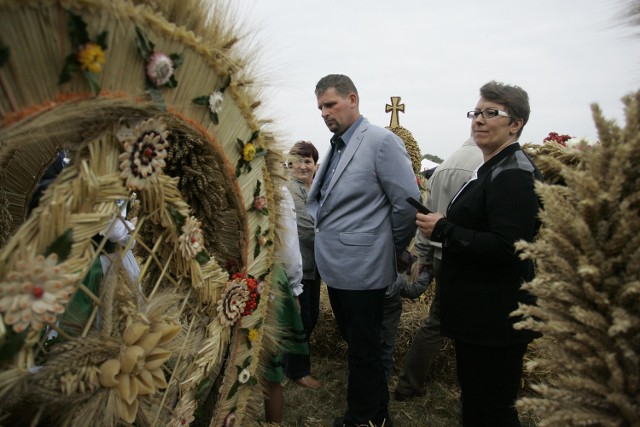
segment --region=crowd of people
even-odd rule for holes
[[[471,120],[471,137],[453,154],[438,166],[428,180],[425,213],[419,213],[406,199],[422,199],[403,140],[384,128],[372,124],[359,112],[359,94],[351,78],[341,74],[329,74],[316,83],[315,93],[320,114],[331,134],[331,146],[319,166],[317,149],[308,140],[295,143],[289,153],[290,180],[288,190],[294,203],[303,274],[300,281],[303,289],[297,296],[306,345],[318,321],[321,281],[325,284],[338,331],[349,347],[346,409],[334,420],[333,426],[394,426],[389,411],[389,380],[403,298],[418,298],[435,278],[435,296],[426,319],[421,324],[404,359],[393,397],[400,402],[424,395],[427,375],[444,336],[454,340],[463,426],[520,426],[515,404],[521,380],[524,353],[536,334],[512,327],[518,319],[510,316],[520,303],[535,304],[534,298],[520,287],[534,277],[533,261],[520,259],[514,245],[518,240],[533,241],[540,226],[538,211],[541,205],[533,187],[543,176],[517,143],[530,114],[528,94],[518,86],[492,81],[482,86],[477,104],[466,116]],[[317,390],[324,384],[312,374],[310,354],[284,354],[285,375],[301,386]],[[404,274],[417,258],[418,281],[409,284]],[[413,254],[407,249],[414,238]]]

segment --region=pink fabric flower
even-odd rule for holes
[[[254,197],[253,209],[259,212],[260,211],[266,207],[267,201],[265,197],[264,196]]]
[[[172,59],[162,52],[154,52],[149,59],[146,69],[148,79],[154,86],[159,87],[164,85],[169,82],[174,72],[174,67]]]

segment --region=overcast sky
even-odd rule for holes
[[[312,1],[278,0],[241,0],[236,3],[241,20],[259,33],[256,40],[261,47],[260,72],[269,77],[269,88],[265,94],[264,114],[275,119],[273,129],[281,132],[284,145],[288,147],[301,138],[316,144],[322,158],[328,148],[331,134],[320,117],[314,93],[315,83],[327,73],[349,74],[360,92],[360,112],[374,124],[388,127],[391,116],[384,111],[392,96],[400,96],[406,111],[400,114],[400,125],[410,130],[423,152],[445,158],[464,142],[470,131],[470,122],[465,113],[474,108],[479,96],[479,87],[491,80],[520,85],[529,93],[532,114],[520,142],[541,142],[551,131],[597,140],[590,109],[591,102],[598,102],[607,116],[623,124],[622,96],[640,87],[640,35],[640,28],[624,26],[619,16],[627,3],[619,0],[466,0],[444,1],[420,0],[334,0]]]

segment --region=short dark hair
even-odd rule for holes
[[[330,88],[335,88],[336,92],[342,96],[345,97],[352,93],[358,94],[357,89],[352,80],[348,76],[340,74],[329,74],[318,81],[315,90],[316,97],[321,95]]]
[[[314,164],[318,163],[319,155],[318,151],[316,148],[311,142],[307,141],[300,140],[293,145],[289,151],[289,154],[293,156],[306,157],[310,157],[314,160]]]
[[[519,86],[507,84],[495,81],[491,81],[480,87],[480,96],[485,99],[494,102],[504,105],[507,113],[511,116],[511,120],[519,119],[523,119],[523,125],[519,130],[517,136],[520,137],[521,133],[529,118],[530,112],[529,100],[527,92]]]

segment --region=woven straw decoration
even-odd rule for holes
[[[224,7],[213,7],[211,19],[187,17],[184,11],[207,10],[205,1],[165,2],[156,8],[123,0],[4,1],[0,2],[0,52],[9,53],[0,64],[0,193],[10,206],[1,219],[12,232],[0,250],[0,345],[4,356],[0,363],[0,415],[18,423],[40,422],[64,425],[90,425],[98,418],[106,425],[183,425],[200,416],[217,427],[233,417],[240,426],[244,417],[254,417],[262,396],[260,381],[265,361],[276,346],[273,311],[271,279],[278,218],[279,189],[283,180],[282,160],[272,138],[260,132],[263,121],[253,111],[259,104],[248,70],[254,55],[235,46],[236,32]],[[221,321],[219,312],[235,271],[263,280],[263,297],[254,311],[227,325]],[[70,54],[81,55],[72,43],[69,29],[80,22],[86,25],[86,35],[91,43],[104,35],[104,62],[92,78],[73,71],[68,82],[58,84]],[[174,71],[175,87],[151,88],[146,75],[146,59],[139,48],[141,33],[159,51],[180,56],[182,61]],[[27,215],[27,208],[40,178],[58,152],[64,149],[71,162],[45,191],[37,208]],[[127,243],[113,251],[104,235],[120,223],[118,201],[135,201],[129,213],[138,220]],[[152,178],[140,178],[131,167],[132,147],[144,147],[137,155],[154,155]],[[69,297],[82,295],[89,309],[81,321],[71,317]],[[108,255],[112,267],[104,272],[97,289],[90,290],[87,278]],[[129,249],[140,267],[140,274],[134,281],[122,265]],[[252,210],[257,182],[267,202],[268,216]],[[221,92],[221,103],[214,117],[212,108],[192,100]],[[249,144],[258,152],[245,158]],[[55,341],[46,338],[53,330],[59,334]],[[238,377],[240,367],[250,380]],[[34,276],[47,285],[35,286]]]

